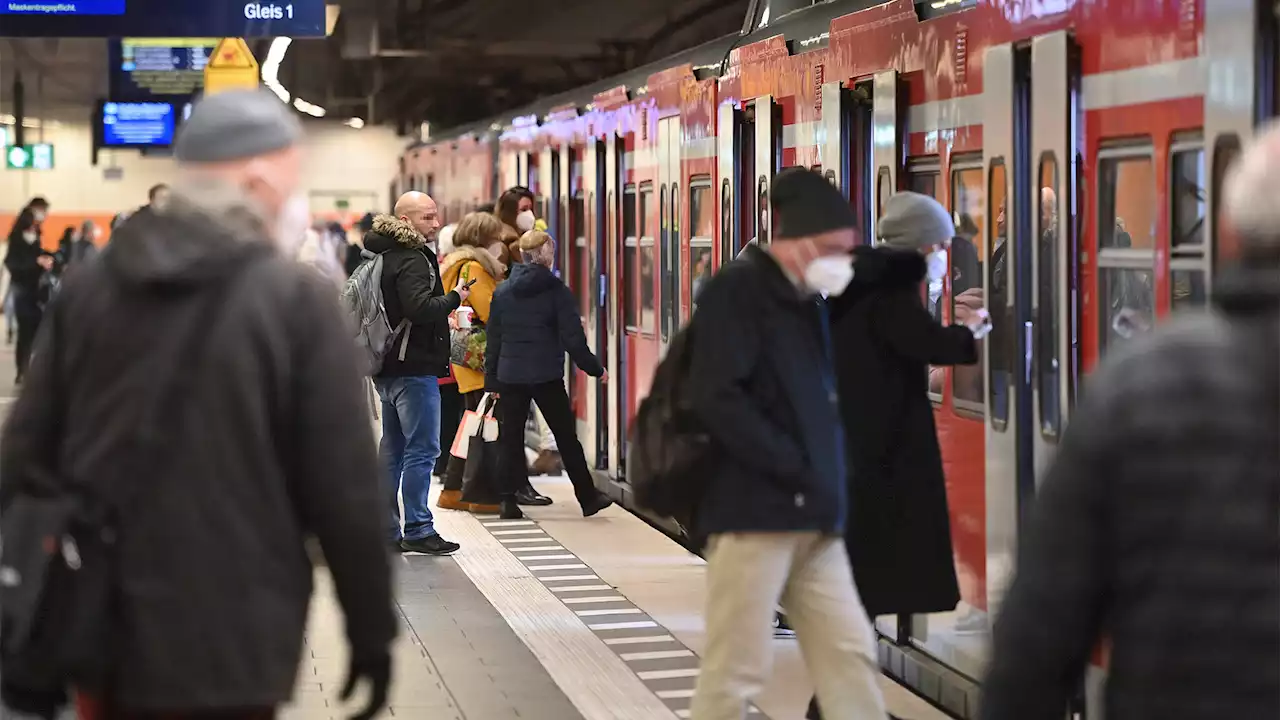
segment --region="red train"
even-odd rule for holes
[[[1052,453],[1085,375],[1105,350],[1177,309],[1205,304],[1214,265],[1232,250],[1216,224],[1215,199],[1226,169],[1258,121],[1275,114],[1277,19],[1266,0],[910,0],[824,2],[779,16],[784,3],[754,1],[741,35],[723,38],[626,75],[406,150],[394,190],[422,189],[435,196],[451,220],[510,185],[528,185],[562,246],[564,275],[580,299],[588,335],[616,380],[604,387],[574,375],[571,385],[585,446],[618,498],[627,505],[625,442],[628,422],[673,331],[690,317],[701,282],[754,236],[767,243],[770,177],[784,166],[812,166],[845,191],[872,239],[881,202],[897,187],[931,194],[955,212],[959,238],[951,249],[951,274],[934,308],[946,318],[958,293],[980,287],[1008,339],[987,348],[981,369],[936,372],[933,393],[947,476],[963,606],[947,616],[881,618],[882,660],[888,671],[960,718],[973,716],[989,625],[1008,575],[1020,514],[1034,492],[1036,471]]]

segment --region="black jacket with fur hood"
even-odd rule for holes
[[[407,222],[390,215],[380,215],[374,218],[371,230],[365,234],[364,243],[366,250],[383,256],[382,290],[389,322],[395,328],[404,317],[410,320],[408,347],[403,360],[399,357],[400,339],[386,358],[379,377],[446,376],[450,373],[448,315],[462,303],[457,292],[444,292],[435,252],[423,237]]]
[[[973,364],[979,359],[972,331],[961,325],[945,326],[936,321],[925,308],[921,292],[927,269],[925,259],[915,251],[860,246],[855,252],[855,278],[843,294],[832,301],[832,334],[841,411],[850,457],[848,548],[862,601],[869,615],[938,612],[953,609],[960,598],[953,560],[944,476],[932,405],[927,396],[929,365]]]

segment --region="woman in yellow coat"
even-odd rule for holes
[[[445,257],[441,264],[441,281],[444,287],[452,287],[461,282],[475,281],[470,290],[470,296],[462,305],[472,307],[472,322],[478,324],[488,323],[490,306],[496,285],[505,277],[506,267],[499,260],[505,226],[497,217],[488,213],[473,212],[464,217],[458,224],[453,235],[454,250]],[[496,494],[492,502],[474,503],[462,501],[464,460],[450,456],[446,471],[444,487],[437,502],[438,507],[485,513],[495,513],[499,510]],[[477,410],[484,393],[484,372],[453,363],[452,370],[466,410]]]

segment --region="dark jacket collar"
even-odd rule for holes
[[[807,299],[805,295],[789,278],[777,261],[772,255],[758,246],[748,244],[738,258],[745,260],[758,269],[765,289],[778,298],[790,303],[799,303]]]
[[[1224,271],[1218,279],[1214,292],[1213,304],[1228,316],[1241,317],[1255,317],[1280,313],[1280,267],[1270,264],[1241,263]]]

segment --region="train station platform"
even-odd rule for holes
[[[402,624],[394,651],[394,681],[386,717],[443,720],[664,720],[687,717],[703,647],[704,563],[661,532],[620,507],[612,507],[592,518],[582,518],[567,477],[534,478],[537,489],[556,500],[550,507],[526,508],[527,520],[513,521],[433,508],[442,535],[463,545],[451,558],[406,554],[395,558],[398,608]],[[282,720],[345,720],[363,697],[346,707],[337,700],[348,665],[342,615],[326,571],[319,568],[294,702],[281,713]],[[777,639],[774,670],[750,718],[803,719],[812,689],[795,639]],[[908,720],[944,720],[948,717],[888,678],[881,680],[891,714]],[[7,413],[14,396],[12,346],[0,346],[0,414]]]

